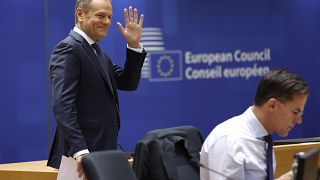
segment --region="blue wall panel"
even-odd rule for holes
[[[1,81],[0,96],[0,123],[0,163],[22,161],[26,161],[46,158],[48,149],[47,130],[46,93],[46,81],[47,75],[45,53],[45,21],[44,2],[35,1],[33,0],[29,1],[5,0],[1,2],[0,11],[0,20],[1,24],[0,33],[2,35],[1,40],[0,83]]]
[[[188,0],[150,0],[146,1],[113,1],[113,15],[112,25],[106,38],[100,42],[102,49],[108,53],[116,64],[124,65],[126,43],[117,28],[116,21],[124,23],[122,10],[130,5],[138,8],[145,16],[143,35],[143,42],[149,54],[143,69],[143,76],[138,90],[134,92],[120,92],[121,127],[119,141],[125,150],[133,151],[135,144],[147,130],[189,124],[199,128],[204,137],[219,123],[242,112],[252,104],[254,93],[262,74],[248,77],[228,77],[224,72],[229,69],[263,67],[269,69],[279,67],[286,68],[300,75],[309,82],[311,90],[310,97],[305,109],[303,124],[296,127],[287,138],[311,137],[320,135],[317,113],[320,107],[319,73],[320,45],[319,37],[320,29],[320,2],[316,0],[303,1],[299,0],[249,0],[245,1],[227,0],[207,0],[199,2]],[[53,135],[55,123],[52,117],[49,132],[47,116],[52,116],[47,110],[49,101],[48,96],[47,58],[56,44],[65,37],[74,26],[74,1],[58,0],[45,2],[8,0],[3,0],[0,9],[1,31],[2,36],[0,70],[0,100],[1,104],[0,113],[0,163],[43,159],[47,159],[48,147],[48,134]],[[214,55],[231,52],[233,62],[190,63],[190,54]],[[266,51],[270,57],[264,61],[236,62],[235,51],[247,52]],[[190,72],[203,69],[217,70],[217,77],[192,79]],[[146,40],[151,37],[161,37],[161,40]],[[49,10],[46,15],[45,6]]]

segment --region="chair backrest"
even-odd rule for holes
[[[84,156],[81,161],[85,174],[88,180],[136,180],[135,174],[134,173],[128,162],[127,156],[124,152],[118,151],[101,151],[99,152],[92,152]]]
[[[200,178],[199,173],[199,168],[195,162],[199,162],[201,148],[203,143],[203,139],[198,129],[192,126],[180,126],[171,128],[157,129],[148,132],[145,135],[136,145],[133,164],[133,169],[136,174],[136,177],[140,180],[150,180],[148,179],[157,180],[196,180]]]

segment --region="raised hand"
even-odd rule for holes
[[[140,48],[140,43],[142,28],[144,17],[142,13],[139,21],[138,16],[138,10],[136,9],[132,10],[134,9],[130,6],[129,9],[129,13],[127,9],[124,9],[124,14],[125,24],[126,24],[125,28],[120,24],[122,23],[117,22],[118,27],[122,35],[126,40],[129,46],[129,47],[136,48]]]

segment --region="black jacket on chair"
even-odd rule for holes
[[[195,162],[198,162],[200,157],[199,151],[200,152],[203,141],[202,136],[196,128],[191,126],[182,126],[174,128],[161,129],[150,131],[146,134],[144,138],[137,143],[135,151],[135,155],[133,165],[134,172],[139,180],[195,180],[200,179],[199,172],[199,168]]]

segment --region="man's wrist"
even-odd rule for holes
[[[141,53],[143,52],[143,46],[140,42],[140,48],[134,48],[130,46],[128,45],[130,44],[127,44],[127,48],[131,50],[136,52]]]
[[[74,153],[72,157],[75,159],[78,159],[76,158],[85,154],[88,154],[89,152],[89,150],[88,149],[84,149],[84,150],[79,151],[75,153]]]

